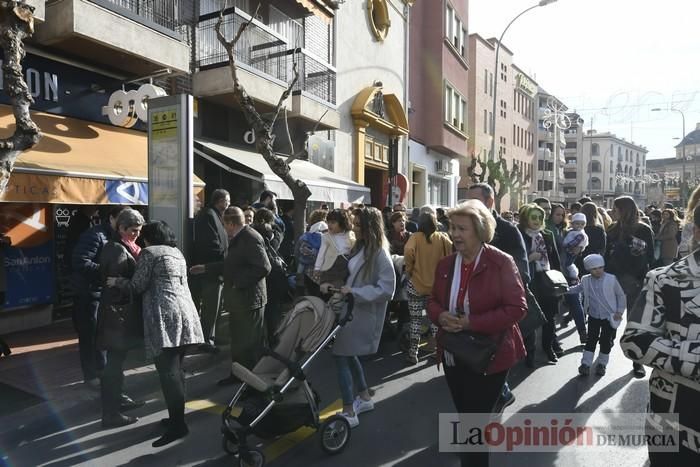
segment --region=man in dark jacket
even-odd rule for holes
[[[224,302],[229,315],[229,328],[231,340],[231,359],[250,369],[257,363],[264,340],[264,308],[267,302],[266,285],[266,276],[271,272],[271,266],[266,252],[263,238],[251,227],[245,225],[243,213],[239,208],[235,207],[227,210],[224,216],[224,223],[231,239],[227,256],[223,263],[207,265],[205,269],[222,273],[224,280]],[[236,376],[231,375],[217,382],[222,386],[238,383]]]
[[[293,258],[295,247],[295,232],[293,219],[294,211],[294,205],[292,204],[282,209],[282,214],[281,218],[285,226],[283,237],[279,249],[279,254],[289,266]]]
[[[222,221],[222,215],[230,203],[230,194],[225,189],[216,189],[212,194],[210,204],[199,211],[194,221],[194,231],[192,264],[202,264],[222,262],[226,256],[228,248],[228,237]],[[192,277],[190,287],[195,305],[199,308],[201,322],[205,343],[200,346],[201,350],[212,353],[218,352],[215,342],[216,325],[220,310],[222,287],[222,281],[219,274],[213,273],[208,273]]]
[[[96,347],[97,315],[101,294],[101,279],[99,273],[99,259],[104,245],[115,235],[116,221],[119,214],[125,207],[117,206],[110,209],[106,221],[87,230],[81,234],[73,250],[71,259],[72,271],[72,283],[76,294],[73,312],[73,323],[78,334],[80,359],[85,384],[96,390],[100,389],[99,377],[106,364],[106,357],[104,352],[98,351]]]
[[[259,202],[253,204],[253,208],[257,209],[264,208],[268,209],[275,214],[275,223],[284,235],[286,235],[285,224],[279,215],[276,201],[277,195],[276,193],[269,190],[264,190],[261,194],[259,198]]]
[[[512,256],[520,274],[524,286],[526,289],[530,281],[530,275],[526,249],[521,233],[515,225],[503,219],[493,208],[495,202],[494,189],[486,183],[478,183],[470,186],[467,192],[467,199],[478,199],[490,209],[496,221],[496,228],[494,238],[489,244]],[[501,413],[505,408],[515,402],[515,398],[506,380],[501,394],[494,410]],[[534,361],[534,336],[523,336],[528,352],[528,361]]]
[[[494,191],[492,187],[485,183],[478,183],[470,186],[467,192],[467,199],[479,199],[486,207],[490,209],[496,221],[496,228],[495,235],[490,244],[512,256],[520,273],[524,285],[529,284],[530,279],[527,256],[523,239],[517,227],[513,224],[502,218],[493,208],[495,202]]]

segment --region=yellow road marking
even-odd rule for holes
[[[279,457],[295,446],[316,433],[316,430],[308,427],[302,427],[295,431],[285,435],[275,440],[264,448],[264,454],[267,461],[269,462]],[[186,406],[190,411],[202,411],[213,414],[220,415],[225,410],[225,406],[207,399],[187,401]],[[338,399],[326,407],[321,410],[320,417],[321,423],[336,413],[342,410],[342,400]],[[234,407],[231,415],[236,416],[240,415],[241,409],[238,407]]]
[[[264,449],[264,454],[267,461],[271,461],[277,458],[304,440],[316,433],[316,430],[308,427],[302,427],[302,428],[281,437],[273,442]],[[342,409],[342,400],[338,399],[328,406],[322,409],[320,415],[321,423]]]

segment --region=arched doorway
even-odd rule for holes
[[[375,207],[382,208],[386,202],[382,195],[389,172],[389,144],[391,139],[408,135],[409,130],[407,117],[398,97],[394,94],[383,94],[381,86],[371,86],[362,90],[355,99],[351,108],[351,112],[355,129],[354,142],[354,151],[355,181],[370,188],[372,195],[372,203]]]

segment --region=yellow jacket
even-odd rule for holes
[[[429,295],[432,290],[436,268],[439,261],[444,257],[452,254],[452,243],[448,235],[443,232],[435,232],[430,236],[431,241],[429,244],[423,232],[416,232],[410,236],[404,250],[404,258],[406,271],[416,291],[423,295]]]

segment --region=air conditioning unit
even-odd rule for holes
[[[435,161],[435,172],[440,175],[451,175],[452,173],[452,166],[450,162],[449,161],[441,160],[437,160],[439,161]]]

